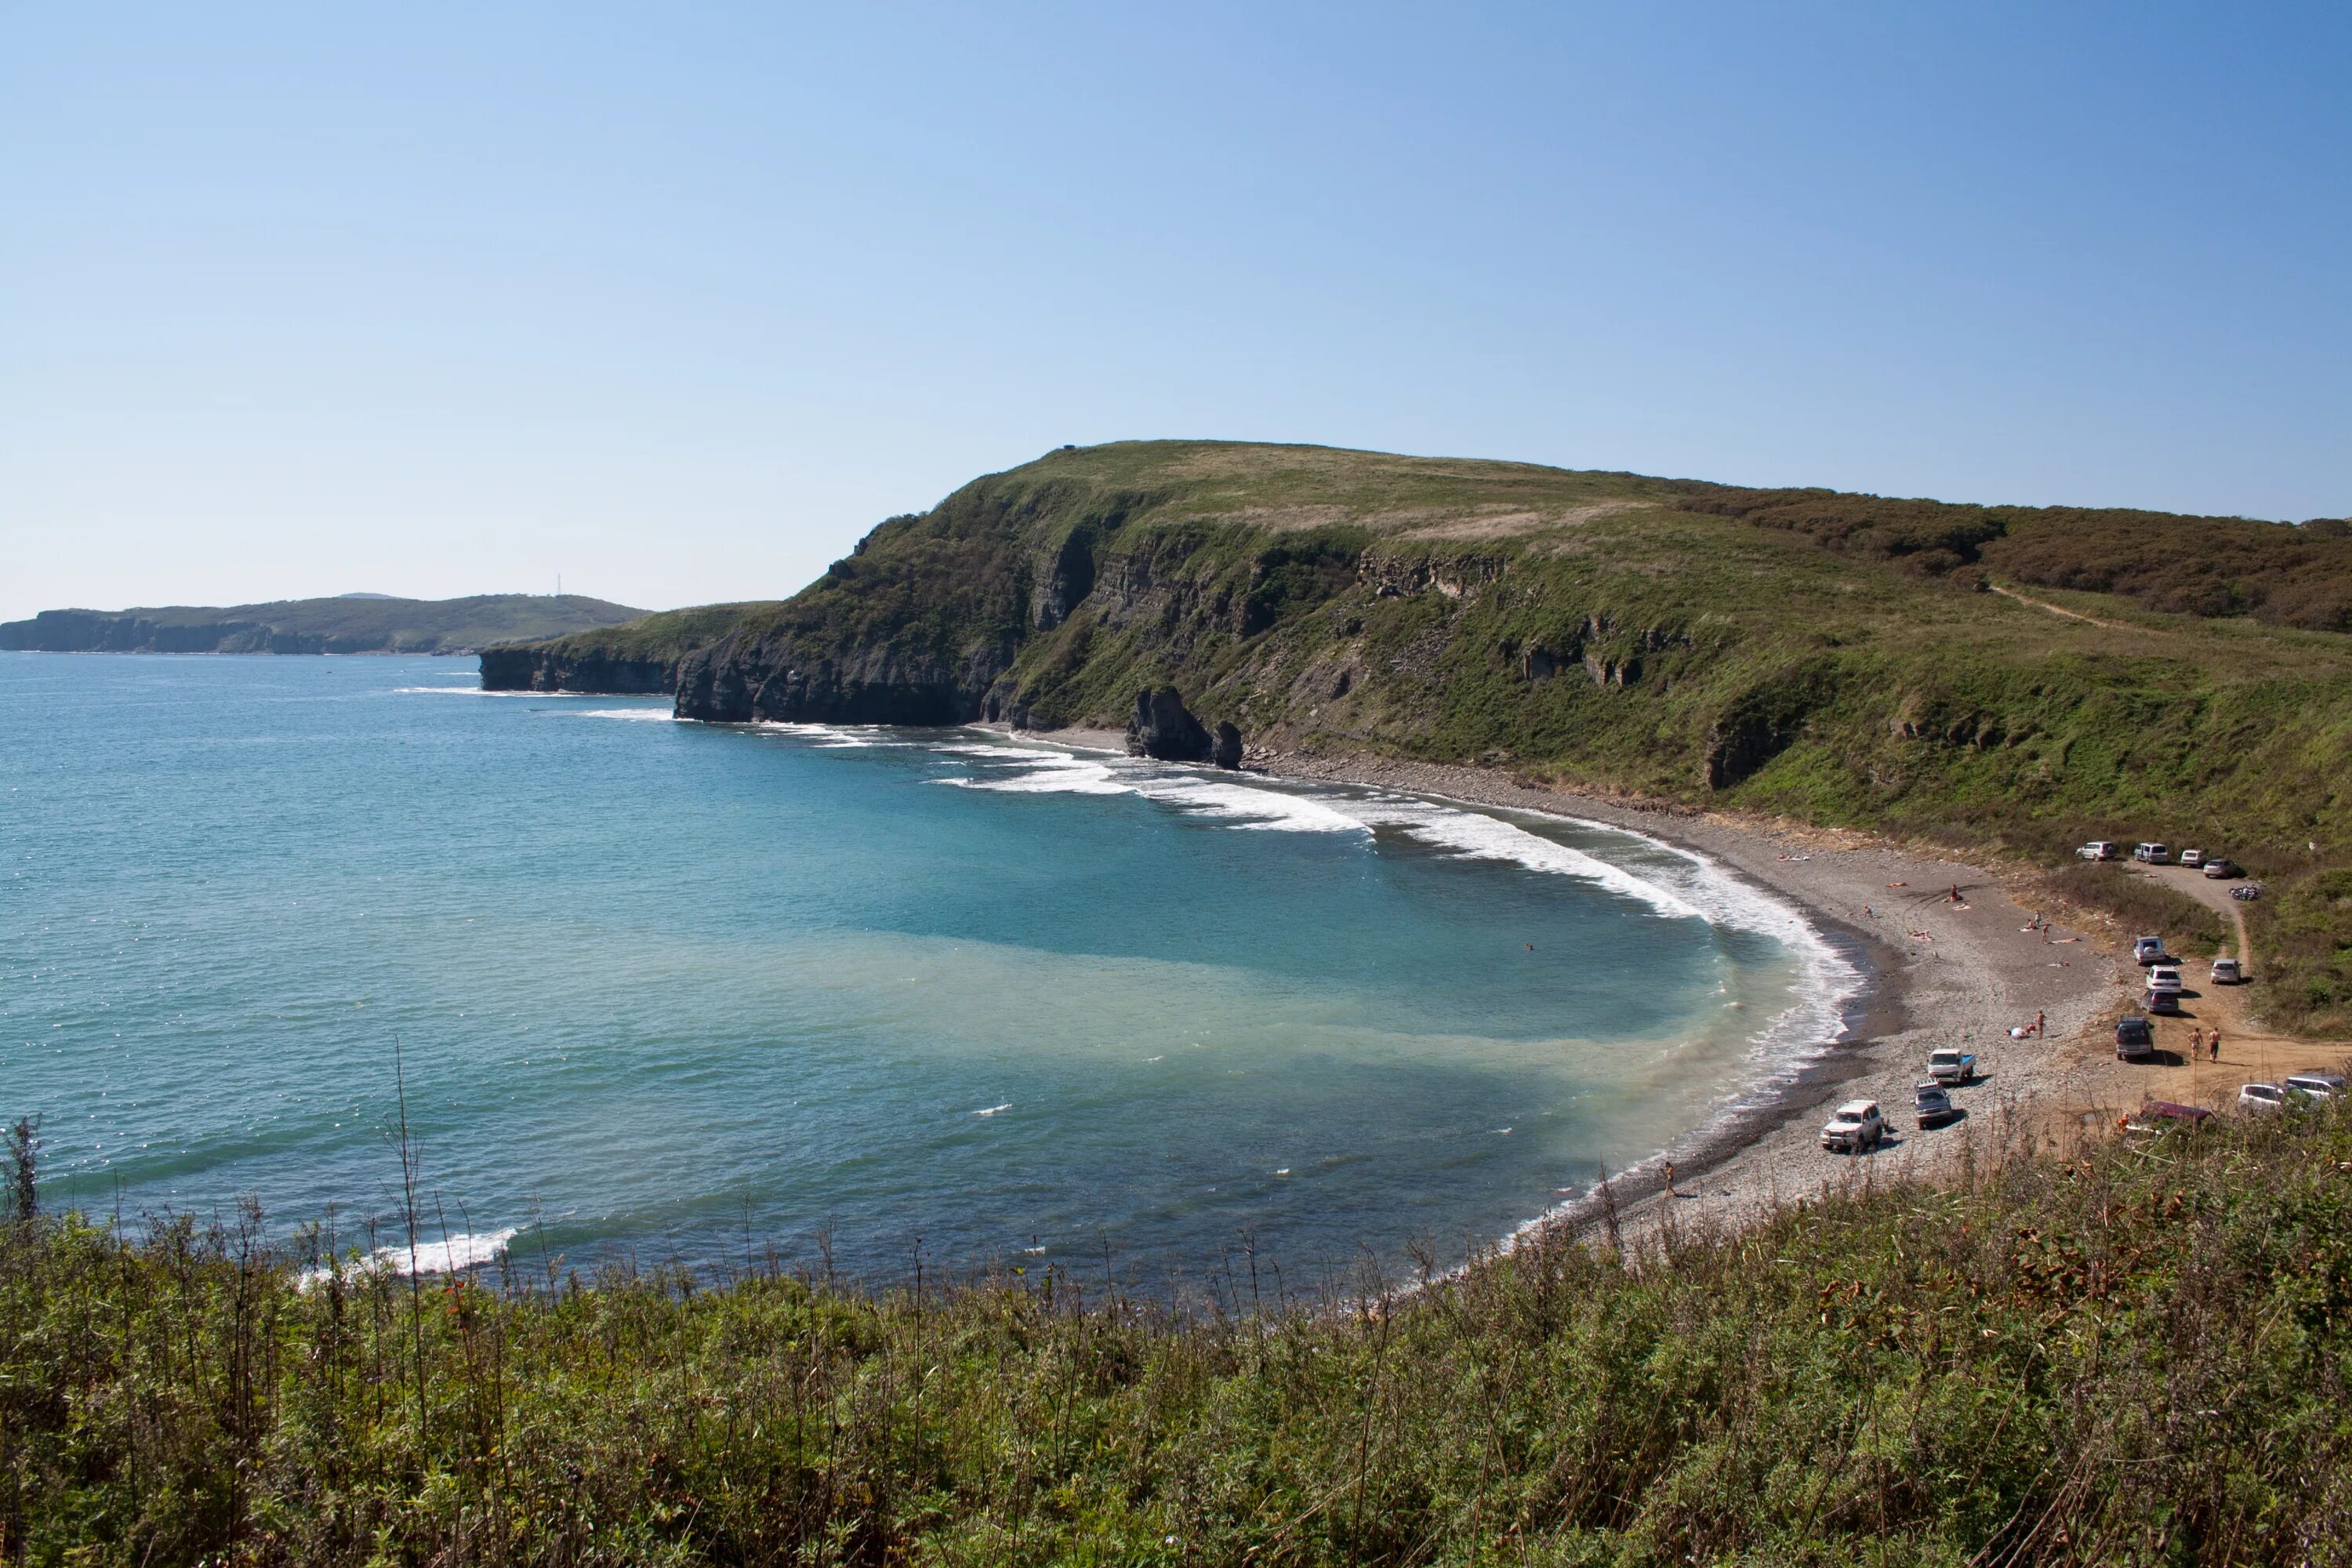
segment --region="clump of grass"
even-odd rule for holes
[[[761,1266],[719,1287],[676,1273],[408,1281],[348,1268],[306,1291],[294,1273],[327,1239],[274,1251],[251,1210],[215,1227],[173,1220],[127,1235],[67,1216],[9,1228],[0,1264],[0,1556],[35,1563],[1580,1563],[2344,1562],[2351,1549],[2352,1118],[2326,1111],[1990,1166],[1950,1191],[1889,1183],[1791,1206],[1738,1236],[1679,1236],[1625,1252],[1551,1237],[1405,1294],[1373,1280],[1306,1309],[1233,1277],[1200,1311],[1177,1315],[1055,1268],[863,1296]]]
[[[2222,917],[2210,908],[2168,886],[2132,874],[2120,865],[2077,861],[2048,875],[2045,880],[2053,894],[2062,901],[2106,913],[2132,935],[2150,934],[2163,936],[2171,950],[2211,955],[2231,940]]]

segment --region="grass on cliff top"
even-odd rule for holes
[[[167,1222],[126,1237],[68,1220],[0,1231],[0,1558],[37,1563],[2347,1563],[2352,1543],[2352,1119],[2338,1108],[1999,1163],[1986,1128],[1951,1129],[1989,1156],[1948,1191],[1869,1179],[1888,1159],[1837,1166],[1855,1181],[1729,1238],[1685,1236],[1636,1254],[1545,1239],[1402,1297],[1373,1279],[1306,1304],[1238,1251],[1206,1279],[1210,1310],[1178,1317],[1063,1265],[869,1297],[754,1262],[727,1289],[674,1275],[422,1282],[361,1273],[306,1292],[251,1221],[207,1230]]]

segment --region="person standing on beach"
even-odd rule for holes
[[[2042,1010],[2037,1010],[2036,1020],[2034,1026],[2034,1035],[2037,1039],[2043,1037],[2045,1031],[2045,1015]]]
[[[2217,1026],[2210,1034],[2208,1044],[2209,1061],[2218,1063],[2221,1034]]]
[[[1672,1160],[1666,1160],[1663,1164],[1665,1189],[1669,1196],[1678,1195],[1674,1190],[1675,1168]]]
[[[2190,1058],[2192,1064],[2203,1047],[2203,1032],[2201,1028],[2192,1028]]]

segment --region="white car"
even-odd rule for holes
[[[2286,1079],[2282,1087],[2287,1094],[2305,1096],[2315,1100],[2333,1100],[2344,1097],[2347,1090],[2347,1079],[2343,1075],[2321,1071],[2295,1073]]]
[[[2150,865],[2163,865],[2169,861],[2169,850],[2164,843],[2149,841],[2141,843],[2136,846],[2133,852],[2134,858]]]
[[[2210,983],[2216,984],[2233,984],[2242,983],[2243,976],[2240,961],[2234,958],[2223,957],[2212,961],[2210,977]]]
[[[2120,847],[2115,841],[2093,841],[2080,846],[2075,853],[2079,858],[2095,861],[2112,861],[2121,858]]]
[[[2280,1086],[2270,1083],[2250,1083],[2242,1087],[2238,1100],[2239,1109],[2242,1111],[2261,1113],[2276,1113],[2284,1107],[2284,1092]]]
[[[2147,971],[2147,989],[2152,994],[2166,994],[2177,995],[2183,990],[2183,984],[2179,969],[2169,963],[2152,966]]]
[[[2169,962],[2164,949],[2163,940],[2160,936],[2149,935],[2136,938],[2134,943],[2134,962],[2144,966]]]
[[[1876,1147],[1884,1139],[1886,1125],[1876,1101],[1858,1100],[1840,1105],[1822,1131],[1822,1147],[1832,1152],[1859,1153]]]
[[[2194,848],[2186,848],[2181,851],[2177,858],[2177,864],[2184,868],[2196,868],[2202,865],[2203,858],[2201,850]]]

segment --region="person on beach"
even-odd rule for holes
[[[2203,1048],[2203,1029],[2200,1028],[2192,1028],[2190,1058],[2192,1063]]]
[[[2221,1042],[2221,1033],[2217,1026],[2210,1034],[2208,1043],[2209,1061],[2218,1063]]]
[[[1676,1196],[1674,1184],[1675,1168],[1672,1160],[1664,1161],[1663,1167],[1665,1189],[1669,1196]]]
[[[2037,1040],[2044,1036],[2045,1026],[2045,1014],[2038,1009],[2034,1027],[2034,1034]]]

